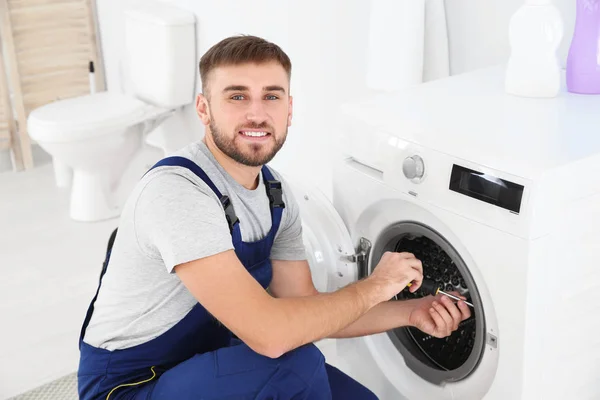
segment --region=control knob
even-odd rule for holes
[[[413,180],[419,180],[423,178],[424,174],[424,163],[422,158],[417,155],[413,155],[415,156],[407,157],[403,162],[402,169],[404,174],[408,179]]]

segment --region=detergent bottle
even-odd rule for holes
[[[570,47],[567,62],[567,90],[570,92],[584,94],[600,94],[600,0],[577,0],[576,13],[576,21],[574,33]]]
[[[505,91],[510,94],[527,97],[540,97],[547,98],[554,97],[559,93],[561,80],[560,67],[557,51],[564,33],[564,24],[559,10],[553,5],[551,0],[526,0],[525,4],[519,8],[510,20],[509,31],[509,36],[511,51],[507,66],[505,80]]]

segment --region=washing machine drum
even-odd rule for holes
[[[392,330],[387,333],[403,356],[408,366],[424,379],[437,384],[464,379],[475,369],[483,353],[485,329],[484,318],[479,318],[482,314],[478,291],[467,267],[458,253],[445,239],[432,229],[419,223],[406,222],[394,225],[384,233],[373,250],[376,262],[387,251],[412,253],[422,262],[424,278],[435,281],[443,291],[455,291],[466,297],[468,301],[475,304],[471,317],[460,323],[459,328],[446,338],[441,339],[433,337],[413,327],[405,327]],[[411,294],[407,288],[396,296],[397,301],[428,296],[420,290]]]

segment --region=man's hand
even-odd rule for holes
[[[412,284],[409,290],[412,294],[421,286],[423,279],[423,270],[421,261],[416,258],[413,253],[403,252],[384,252],[384,254],[371,275],[366,279],[377,283],[379,287],[377,293],[384,297],[379,301],[388,301],[399,293],[410,283]]]
[[[428,296],[423,298],[412,300],[414,307],[409,316],[409,324],[428,334],[437,338],[443,338],[452,334],[453,331],[457,330],[460,322],[467,319],[471,316],[471,312],[468,306],[462,301],[455,303],[446,296],[439,294],[436,296]],[[454,291],[449,293],[466,300],[467,299]]]

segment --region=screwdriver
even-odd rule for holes
[[[446,292],[441,290],[439,286],[433,281],[429,280],[423,280],[422,284],[420,288],[423,292],[430,294],[434,296],[438,294],[442,294],[457,301],[462,301],[469,306],[474,308],[473,304],[458,297]],[[412,286],[412,282],[407,284],[408,287]]]

